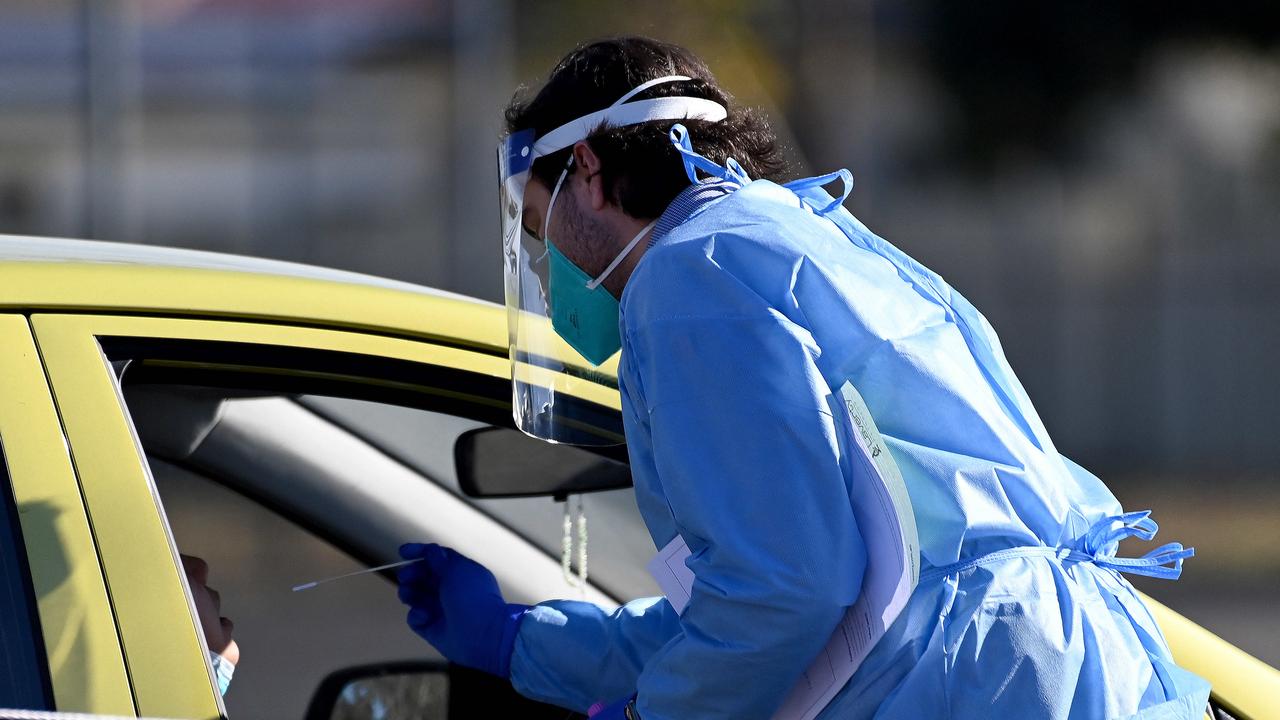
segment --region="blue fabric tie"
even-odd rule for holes
[[[825,216],[841,206],[853,189],[853,175],[847,168],[823,175],[794,181],[783,185],[801,197],[801,200],[819,215]],[[842,183],[841,193],[837,196],[833,196],[827,204],[821,206],[812,204],[803,195],[804,191],[824,186],[838,180]]]
[[[1187,548],[1176,542],[1166,544],[1139,558],[1116,558],[1119,541],[1131,537],[1152,541],[1158,530],[1158,525],[1150,518],[1151,510],[1145,510],[1106,517],[1096,522],[1074,547],[1027,546],[1010,548],[931,570],[922,574],[920,580],[922,584],[975,567],[1013,558],[1034,557],[1055,557],[1064,562],[1090,562],[1098,566],[1120,572],[1172,580],[1180,578],[1183,561],[1195,555],[1194,548]]]
[[[725,166],[721,166],[697,153],[692,146],[692,142],[686,127],[678,123],[669,130],[669,139],[681,157],[688,179],[695,184],[702,182],[698,177],[698,171],[705,173],[709,179],[729,180],[739,185],[743,185],[750,182],[750,178],[738,162],[732,158],[727,158]]]
[[[1181,576],[1183,560],[1194,556],[1194,548],[1186,548],[1180,543],[1174,542],[1163,545],[1139,558],[1121,558],[1115,556],[1119,541],[1131,537],[1136,537],[1146,541],[1153,540],[1158,530],[1158,524],[1150,518],[1151,510],[1145,510],[1107,517],[1096,523],[1081,540],[1077,547],[1078,551],[1091,557],[1094,563],[1117,571],[1165,579],[1176,580]]]

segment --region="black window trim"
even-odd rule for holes
[[[287,394],[335,395],[452,414],[501,427],[514,428],[510,400],[510,380],[474,372],[415,361],[344,351],[208,339],[101,336],[97,339],[110,362],[129,361],[120,382],[124,385],[145,383],[200,385]],[[576,400],[584,413],[600,431],[616,437],[620,444],[584,448],[623,463],[628,462],[620,411],[583,400]]]

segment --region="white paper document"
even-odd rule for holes
[[[847,612],[825,648],[804,673],[773,720],[811,720],[834,698],[900,613],[919,580],[919,545],[914,515],[902,476],[886,447],[863,399],[849,382],[839,391],[854,437],[850,447],[853,453],[854,481],[850,501],[869,556],[859,599]],[[679,534],[647,566],[675,610],[682,613],[691,596],[695,576],[685,563],[691,552]]]

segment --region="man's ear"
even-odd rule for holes
[[[608,199],[606,199],[601,171],[602,164],[600,159],[585,140],[575,144],[572,151],[575,165],[585,172],[585,180],[592,209],[598,212],[604,209]]]

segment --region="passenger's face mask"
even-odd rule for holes
[[[557,248],[549,234],[550,220],[557,196],[569,171],[566,166],[552,192],[544,219],[543,236],[546,243],[549,263],[548,300],[553,330],[594,366],[599,366],[620,350],[621,344],[619,329],[619,302],[602,284],[606,279],[655,225],[656,220],[647,225],[628,243],[599,276],[594,279],[569,259]]]
[[[214,670],[218,685],[220,694],[225,695],[230,684],[235,670],[235,665],[217,653],[210,652],[212,666]]]

